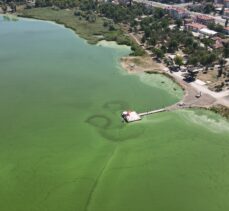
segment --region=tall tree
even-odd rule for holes
[[[175,59],[174,57],[175,64],[179,66],[180,67],[183,63],[183,58],[181,56],[177,55],[176,55]]]

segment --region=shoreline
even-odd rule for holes
[[[122,68],[126,70],[130,74],[136,73],[157,74],[161,74],[169,78],[175,83],[180,86],[180,87],[184,92],[182,99],[176,104],[171,106],[173,107],[180,103],[184,103],[186,108],[196,108],[209,110],[219,114],[225,118],[229,119],[229,106],[228,102],[224,103],[220,97],[217,97],[222,93],[215,93],[209,90],[209,93],[204,89],[200,87],[196,86],[195,82],[188,83],[184,81],[182,77],[175,73],[170,72],[166,66],[153,60],[150,56],[142,57],[133,57],[129,56],[127,57],[122,57],[120,61]],[[142,62],[146,60],[148,65],[142,65]],[[201,97],[198,98],[196,97],[201,91]],[[148,61],[152,61],[151,62],[150,66]],[[179,108],[182,109],[182,107]]]
[[[52,21],[58,24],[62,25],[66,28],[73,30],[76,35],[83,39],[89,44],[96,44],[102,40],[110,41],[114,41],[120,45],[127,45],[134,49],[131,54],[138,55],[142,55],[145,53],[140,46],[135,42],[124,32],[119,24],[115,24],[114,30],[110,30],[107,26],[104,25],[106,18],[96,15],[96,22],[89,22],[84,18],[80,18],[74,14],[74,10],[72,9],[67,10],[67,9],[54,10],[53,8],[49,7],[45,7],[43,8],[38,8],[26,9],[14,14],[19,17],[36,19],[37,20]]]
[[[184,103],[185,105],[189,105],[189,108],[200,108],[210,110],[223,116],[229,119],[229,104],[224,104],[215,97],[210,96],[208,93],[203,93],[199,99],[195,97],[201,92],[190,84],[184,81],[176,75],[170,72],[167,67],[163,64],[155,61],[149,56],[148,56],[146,51],[146,56],[125,56],[120,59],[121,67],[126,70],[129,74],[136,73],[157,74],[161,74],[169,78],[175,83],[180,86],[184,93],[184,94],[181,100],[177,102],[174,106],[180,103]],[[51,24],[55,24],[61,26],[59,27],[64,27],[73,31],[76,36],[81,37],[74,28],[70,26],[63,22],[55,20],[49,20],[30,16],[26,16],[21,14],[10,14],[10,15],[24,19],[30,20],[34,19],[36,21],[44,21]],[[88,44],[97,45],[101,42],[105,41],[106,42],[114,42],[119,45],[116,41],[111,41],[104,39],[99,40],[95,43],[91,43],[85,38],[84,38]],[[138,46],[138,43],[129,35],[130,39],[132,39]],[[2,16],[9,14],[0,14]],[[127,46],[130,47],[132,46]]]

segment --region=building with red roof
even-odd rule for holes
[[[197,15],[196,18],[196,22],[197,22],[204,25],[209,25],[207,24],[215,23],[215,19],[212,17],[205,15]]]
[[[185,18],[189,16],[189,13],[186,9],[178,7],[170,6],[169,5],[166,9],[166,10],[172,17],[176,19],[180,19]]]
[[[206,28],[207,28],[205,25],[197,23],[189,23],[185,25],[185,29],[188,30],[194,31],[195,32],[199,32],[201,29]]]

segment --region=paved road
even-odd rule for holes
[[[133,0],[133,1],[138,3],[142,3],[148,6],[152,7],[165,8],[169,6],[177,6],[182,8],[183,7],[187,7],[185,6],[190,5],[193,3],[180,4],[172,5],[164,4],[157,2],[145,0]],[[224,26],[225,25],[225,21],[227,20],[223,19],[219,16],[207,15],[214,18],[216,23],[218,23]],[[202,15],[202,13],[200,13],[189,11],[190,15],[193,17],[195,17],[197,15]]]

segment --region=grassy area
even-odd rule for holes
[[[25,9],[18,15],[22,16],[27,17],[44,20],[49,20],[54,21],[58,23],[63,24],[67,27],[72,29],[81,37],[87,40],[89,43],[94,44],[103,39],[110,41],[115,41],[119,44],[125,44],[131,46],[133,51],[132,55],[143,55],[144,51],[132,40],[126,35],[124,33],[118,25],[114,25],[115,30],[110,31],[108,27],[104,26],[104,22],[108,20],[102,17],[96,16],[96,21],[91,23],[84,18],[74,15],[74,10],[67,9],[56,10],[49,7],[41,8]]]
[[[51,8],[36,8],[32,9],[27,9],[22,11],[21,16],[29,17],[38,19],[54,21],[58,23],[63,24],[67,27],[72,29],[81,37],[87,40],[88,40],[88,42],[93,44],[97,42],[102,38],[97,35],[103,35],[107,33],[109,33],[109,29],[103,26],[104,20],[103,18],[97,17],[96,21],[92,23],[89,22],[83,18],[76,17],[73,10],[55,10]]]

